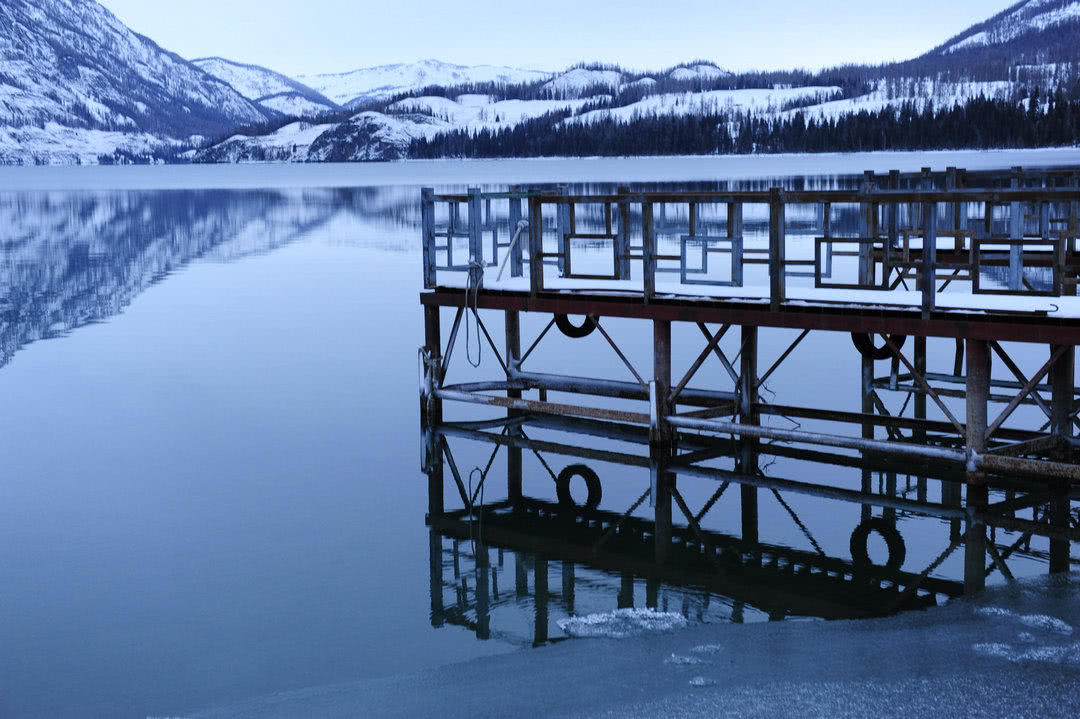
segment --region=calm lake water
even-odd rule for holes
[[[26,717],[178,715],[271,693],[411,672],[494,653],[525,651],[534,636],[532,599],[505,597],[492,612],[493,639],[482,641],[468,628],[432,625],[426,480],[420,469],[416,349],[422,342],[417,177],[382,185],[364,168],[366,187],[322,189],[309,167],[296,170],[305,189],[287,188],[287,169],[226,168],[244,189],[77,190],[118,175],[53,174],[58,190],[0,191],[0,437],[5,478],[0,484],[0,716]],[[801,362],[768,382],[779,403],[859,409],[858,357],[846,336],[813,335],[799,349]],[[825,553],[844,558],[861,508],[794,495],[785,498]],[[536,351],[538,368],[579,373],[582,364],[619,368],[610,350],[596,336],[574,343],[559,336]],[[949,525],[936,520],[900,517],[907,544],[906,569],[919,572],[948,544]],[[661,604],[695,622],[731,622],[732,602],[689,589],[664,587]],[[575,580],[575,614],[614,609],[621,578],[579,566]],[[648,485],[648,471],[593,465],[605,481],[602,508],[623,512]],[[805,549],[813,544],[782,503],[761,500],[762,539]],[[649,366],[648,328],[612,321],[609,329],[638,366]],[[690,364],[702,345],[693,326],[676,328],[676,372]],[[526,491],[535,496],[555,496],[550,476],[531,456],[525,466]],[[465,443],[454,451],[464,471],[485,464],[492,447]],[[738,505],[720,502],[707,521],[715,529],[738,527]],[[451,381],[491,376],[495,360],[487,352],[478,371],[459,364]],[[517,558],[492,554],[502,586],[512,588]],[[762,355],[777,357],[794,335],[764,332]],[[685,488],[686,499],[699,507],[715,488],[705,483]],[[706,366],[700,384],[726,387],[722,368]],[[1046,571],[1037,555],[1012,566],[1018,575]],[[781,179],[788,185],[846,182],[831,176]],[[858,487],[858,471],[834,469],[837,485]],[[534,338],[548,318],[525,317],[523,335]],[[795,478],[801,469],[780,460],[766,471]],[[962,559],[957,553],[936,574],[956,577]],[[552,607],[550,637],[565,637],[555,622],[568,611]],[[932,346],[932,357],[951,363],[951,347]],[[645,584],[633,584],[637,607],[645,605]],[[768,615],[745,608],[743,621],[766,620]],[[551,592],[560,592],[560,574],[552,563]],[[483,419],[485,412],[461,410],[455,417]],[[462,189],[472,178],[449,183],[439,189]],[[623,181],[655,176],[649,168]],[[333,186],[347,170],[335,167]],[[441,545],[451,563],[452,542]]]

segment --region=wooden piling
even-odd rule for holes
[[[1071,441],[1074,437],[1073,420],[1075,381],[1075,347],[1068,347],[1053,364],[1050,369],[1051,401],[1051,431],[1059,442],[1058,459],[1066,462],[1072,454]],[[1068,530],[1070,519],[1069,515],[1071,503],[1068,484],[1057,481],[1052,484],[1049,516],[1051,527]],[[1070,541],[1059,537],[1050,539],[1050,573],[1068,572],[1070,568]],[[1061,347],[1050,345],[1051,357],[1058,352]]]
[[[970,456],[983,453],[986,447],[986,437],[991,370],[991,356],[988,341],[968,339],[966,350],[966,449]],[[974,462],[970,460],[967,475],[967,507],[968,511],[967,534],[965,542],[965,570],[964,579],[965,593],[981,592],[985,585],[985,575],[986,533],[984,521],[980,516],[989,500],[984,474],[977,469]]]
[[[771,188],[769,194],[770,219],[769,230],[769,251],[770,303],[773,311],[777,311],[785,301],[785,277],[786,219],[784,192],[781,188]]]
[[[739,420],[741,424],[760,425],[758,378],[758,326],[744,326],[742,328],[738,400]],[[755,486],[744,484],[740,486],[741,494],[741,515],[742,537],[745,542],[756,545],[759,541],[758,491]],[[753,476],[758,472],[758,440],[743,436],[740,441],[740,452],[738,470],[741,474]]]
[[[618,212],[618,222],[615,246],[616,275],[620,280],[630,280],[631,270],[630,252],[632,227],[632,219],[630,203],[628,197],[631,189],[627,186],[618,186],[617,193],[619,197],[617,206]]]

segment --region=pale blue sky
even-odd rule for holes
[[[496,64],[556,70],[581,60],[615,62],[634,68],[656,68],[695,58],[706,58],[730,69],[816,67],[851,62],[878,62],[915,56],[968,27],[1013,4],[1014,0],[749,0],[547,0],[540,2],[481,0],[436,3],[425,0],[151,0],[99,0],[131,27],[187,58],[215,55],[266,66],[287,74],[340,72],[361,67],[431,58],[464,64]]]

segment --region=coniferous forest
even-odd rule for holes
[[[1068,92],[1061,88],[1044,95],[1035,87],[1020,101],[976,97],[963,104],[936,108],[931,102],[918,110],[912,104],[821,119],[797,111],[782,120],[719,112],[703,114],[646,116],[623,122],[608,118],[586,123],[574,122],[569,113],[553,113],[497,132],[461,130],[413,142],[409,154],[418,158],[458,157],[465,158],[650,155],[849,152],[899,150],[1018,148],[1080,144],[1080,85]]]

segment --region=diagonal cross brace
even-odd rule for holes
[[[686,374],[671,393],[669,399],[670,404],[674,405],[677,398],[702,365],[712,351],[718,348],[719,343],[723,337],[729,330],[731,325],[726,323],[715,335],[711,335],[709,342],[696,359]]]
[[[1029,381],[996,341],[991,341],[990,345],[1022,385],[1018,393],[1010,402],[991,426],[987,429],[986,438],[990,437],[1012,413],[1026,397],[1030,396],[1035,403],[1045,413],[1047,417],[1051,417],[1051,410],[1038,392],[1036,388],[1039,383],[1049,372],[1052,366],[1068,348],[1064,346],[1060,346],[1034,376]]]
[[[891,351],[903,363],[914,380],[927,392],[944,414],[950,421],[961,436],[966,436],[966,428],[956,418],[944,403],[938,394],[929,384],[923,375],[916,370],[888,335],[882,335]]]
[[[740,383],[740,379],[739,375],[735,370],[732,364],[728,359],[719,346],[714,346],[713,351],[721,362],[737,387]],[[713,336],[704,323],[700,322],[697,325],[705,337],[711,341]]]
[[[634,376],[637,382],[647,389],[649,385],[636,370],[603,327],[601,323],[597,319],[596,327],[604,338],[624,364]]]

